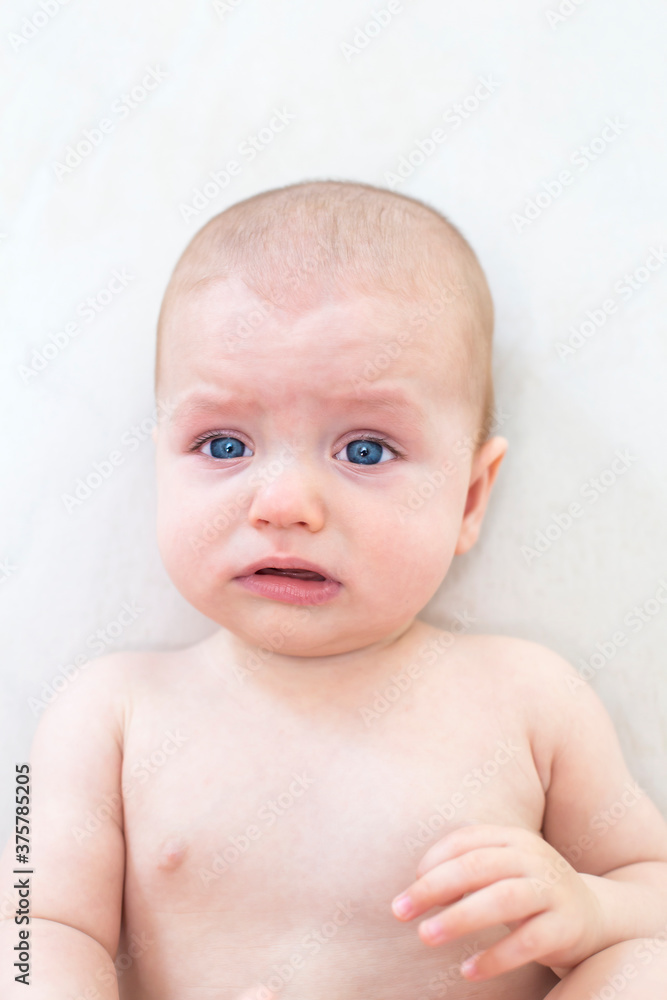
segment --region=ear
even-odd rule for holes
[[[457,555],[467,552],[477,541],[493,484],[508,446],[507,439],[496,435],[484,443],[478,450],[473,459],[466,503],[459,536],[455,550]]]

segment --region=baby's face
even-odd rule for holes
[[[286,656],[322,656],[358,649],[402,633],[435,592],[450,566],[459,538],[470,478],[472,451],[460,444],[475,431],[473,408],[465,395],[460,361],[455,360],[458,315],[455,301],[437,327],[416,330],[417,305],[403,306],[392,298],[353,295],[286,312],[255,296],[240,279],[213,279],[204,280],[176,300],[165,326],[159,396],[166,413],[157,433],[158,541],[166,569],[183,596],[202,613],[254,645],[271,644]],[[258,561],[269,567],[281,556],[317,566],[329,582],[300,583],[289,578],[246,570]]]

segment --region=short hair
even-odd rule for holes
[[[155,374],[156,392],[158,388],[162,342],[168,314],[175,299],[203,279],[238,275],[259,296],[285,309],[299,310],[314,305],[322,291],[385,293],[405,303],[437,301],[439,292],[454,290],[462,321],[460,353],[465,363],[472,397],[478,401],[482,441],[489,433],[494,405],[492,370],[493,303],[486,279],[476,255],[456,226],[439,211],[415,198],[364,183],[316,179],[266,191],[236,203],[212,218],[194,235],[175,266],[165,292],[158,320]]]

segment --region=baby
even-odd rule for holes
[[[474,546],[507,444],[493,429],[491,368],[492,302],[478,259],[454,225],[417,200],[361,184],[311,181],[260,194],[227,209],[198,231],[174,269],[160,314],[156,373],[159,546],[166,568],[183,597],[220,627],[210,638],[178,651],[104,655],[47,709],[34,740],[31,775],[29,936],[13,917],[0,924],[2,998],[23,997],[29,980],[33,1000],[423,1000],[485,998],[496,1000],[662,1000],[667,994],[667,824],[626,767],[612,724],[598,696],[561,657],[530,641],[470,633],[470,619],[460,612],[444,630],[418,619],[457,556]],[[23,895],[24,877],[13,836],[3,856],[1,891]]]

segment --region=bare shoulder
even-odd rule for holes
[[[88,758],[93,759],[92,748],[98,747],[99,769],[106,767],[120,769],[127,754],[136,750],[136,742],[151,726],[153,721],[173,712],[175,706],[182,706],[188,701],[188,686],[193,681],[188,665],[189,649],[161,651],[122,651],[105,654],[88,662],[68,679],[68,683],[49,702],[40,714],[33,741],[33,755],[35,759],[52,760],[55,747],[62,747],[66,744],[79,754],[84,746],[88,748]]]
[[[570,662],[553,650],[534,641],[521,638],[490,634],[486,635],[473,635],[462,637],[462,655],[467,657],[470,669],[478,675],[483,674],[484,683],[495,691],[497,697],[516,699],[518,704],[524,708],[531,728],[539,727],[542,732],[562,723],[562,709],[571,704],[574,690],[587,686]]]
[[[129,712],[144,699],[153,699],[159,692],[168,695],[174,685],[181,686],[184,677],[187,678],[196,660],[194,653],[196,646],[167,650],[126,651],[106,655],[91,663],[89,670],[92,676],[97,675],[96,686],[110,695],[112,694],[124,701]]]
[[[106,693],[117,692],[131,692],[142,685],[159,681],[173,671],[182,670],[183,666],[192,656],[192,652],[196,646],[160,651],[156,650],[136,651],[130,650],[106,654],[90,662],[85,672],[91,688],[103,689]]]
[[[57,678],[44,689],[48,692],[39,706],[45,709],[40,715],[36,736],[38,744],[53,733],[63,728],[71,732],[93,725],[104,726],[112,730],[117,742],[122,746],[122,734],[126,718],[130,691],[128,680],[134,654],[119,652],[107,654],[72,669]]]
[[[439,629],[440,643],[445,651],[443,661],[449,660],[467,699],[500,721],[504,728],[524,734],[530,746],[536,768],[544,788],[548,787],[553,759],[566,739],[574,713],[597,711],[599,699],[568,661],[553,650],[531,640],[495,634],[461,634],[457,636]]]
[[[493,686],[521,685],[527,697],[532,692],[539,693],[541,701],[547,691],[552,698],[567,697],[573,687],[584,683],[577,672],[568,661],[551,649],[531,640],[495,634],[454,634],[445,630],[438,630],[439,637],[438,644],[445,650],[451,650],[458,664]]]

